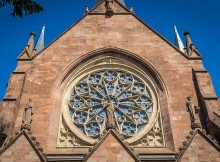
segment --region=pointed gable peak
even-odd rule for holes
[[[92,9],[90,13],[100,14],[104,14],[104,13],[108,16],[112,16],[116,13],[118,14],[122,13],[122,14],[126,13],[130,13],[130,11],[124,6],[122,1],[112,0],[101,0],[97,2],[94,8],[95,9]]]
[[[91,151],[85,159],[84,161],[86,162],[102,160],[105,161],[107,157],[111,161],[116,161],[120,160],[117,158],[123,159],[128,162],[134,162],[139,161],[138,159],[131,149],[121,140],[124,140],[120,138],[118,134],[115,130],[109,130],[104,136],[92,150],[89,151]],[[99,153],[102,152],[102,154]]]
[[[40,148],[40,146],[39,142],[36,141],[36,136],[35,138],[32,134],[32,132],[20,131],[22,132],[16,133],[15,137],[11,138],[10,142],[4,144],[6,145],[0,149],[0,156],[2,161],[4,161],[4,158],[8,160],[8,153],[10,153],[10,158],[13,159],[19,158],[19,161],[28,161],[27,159],[30,155],[37,161],[46,162],[46,154],[44,153],[42,148]]]
[[[205,148],[209,150],[212,150],[213,154],[211,154],[211,155],[206,152],[208,150],[201,150],[205,156],[206,157],[214,158],[213,161],[216,161],[216,158],[220,158],[219,157],[220,148],[218,142],[211,136],[206,134],[206,132],[200,129],[195,129],[197,130],[190,131],[189,135],[186,138],[187,140],[183,142],[183,147],[182,145],[179,149],[179,151],[176,156],[177,158],[176,162],[179,162],[185,159],[186,160],[184,157],[189,157],[189,153],[190,155],[193,151],[194,150],[198,150],[200,146],[206,146]],[[200,156],[197,156],[196,151],[194,157],[196,157],[198,162],[199,161],[202,160]],[[209,160],[204,160],[207,161]]]

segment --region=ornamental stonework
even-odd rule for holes
[[[90,60],[84,68],[86,72],[79,70],[78,75],[71,82],[68,87],[64,98],[65,102],[63,106],[63,121],[65,121],[69,136],[73,138],[72,146],[77,146],[80,142],[75,142],[77,137],[83,141],[92,145],[100,140],[109,129],[116,129],[119,134],[129,143],[133,146],[139,146],[164,147],[163,131],[162,130],[160,116],[160,109],[157,103],[157,94],[147,76],[135,65],[118,57],[105,57],[98,59]],[[61,142],[65,145],[66,141],[64,138],[68,136],[64,135],[62,136],[63,141],[59,140],[59,146]],[[62,124],[60,130],[60,134],[64,134],[65,130]],[[66,144],[68,146],[72,145]]]

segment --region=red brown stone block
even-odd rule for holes
[[[24,136],[20,136],[15,143],[4,152],[0,155],[0,162],[31,162],[41,162],[40,158],[37,155],[35,151],[27,140]]]
[[[137,161],[137,160],[133,158],[121,143],[114,137],[116,136],[110,133],[100,144],[93,149],[95,149],[94,152],[90,153],[89,157],[85,160],[88,162],[96,162],[102,160],[100,161],[111,162],[125,162],[123,161],[129,162],[133,162]]]
[[[198,135],[197,133],[192,142],[183,156],[180,161],[183,162],[216,162],[220,161],[220,152],[217,150],[208,142],[199,134]]]
[[[15,117],[12,131],[15,132],[19,130],[22,122],[22,117],[25,105],[31,97],[35,106],[32,124],[32,131],[39,141],[44,150],[62,151],[62,148],[57,149],[57,143],[63,98],[67,86],[74,74],[74,70],[78,68],[96,55],[96,51],[102,49],[118,49],[110,53],[114,56],[123,56],[127,59],[133,61],[135,57],[140,59],[136,66],[143,67],[147,75],[153,79],[160,78],[162,89],[155,83],[157,89],[162,119],[163,130],[167,149],[174,151],[178,151],[178,149],[182,144],[191,129],[190,125],[191,123],[189,115],[186,111],[186,97],[191,96],[194,104],[198,106],[199,102],[192,72],[192,67],[201,69],[203,67],[201,59],[189,59],[150,27],[142,22],[142,21],[132,14],[117,14],[107,18],[105,14],[89,14],[71,27],[49,45],[35,57],[30,60],[19,60],[16,70],[17,74],[12,74],[6,94],[7,97],[15,99],[17,101],[3,101],[3,109],[10,109],[10,113],[14,113]],[[93,161],[112,161],[120,159],[126,161],[125,157],[129,158],[128,156],[113,138],[109,138],[108,142],[104,143],[100,152],[105,156],[94,155]],[[202,94],[214,95],[215,93],[213,89],[209,74],[198,74],[198,79],[201,84]],[[211,109],[219,110],[218,99],[214,102],[205,101],[210,105]],[[190,154],[184,157],[185,161],[190,160],[195,161],[195,159],[200,159],[202,155],[196,155],[193,159]],[[197,146],[195,143],[195,148],[208,150],[212,148],[201,145]],[[5,153],[4,158],[10,160],[9,156]],[[156,72],[154,74],[148,73],[151,70]],[[18,71],[26,72],[25,76]],[[200,121],[198,115],[196,115],[197,121]],[[33,154],[25,152],[28,154],[27,158]],[[199,139],[194,141],[200,142],[203,140]],[[83,153],[87,153],[85,148]],[[103,55],[107,55],[106,51]]]

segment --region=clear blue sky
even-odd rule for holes
[[[220,0],[125,0],[127,6],[132,5],[137,16],[152,27],[172,43],[174,40],[173,24],[176,24],[183,41],[186,42],[182,33],[186,30],[190,30],[192,40],[204,58],[203,60],[205,68],[210,72],[215,88],[217,94],[220,98]],[[10,15],[12,8],[8,6],[0,9],[0,52],[1,56],[0,63],[0,100],[2,100],[9,77],[15,68],[17,63],[17,57],[25,46],[29,38],[29,34],[32,30],[39,35],[43,24],[46,24],[45,43],[46,45],[52,41],[70,26],[83,16],[86,4],[91,8],[96,0],[35,0],[43,6],[44,10],[42,13],[31,16],[26,16],[22,18],[12,17]]]

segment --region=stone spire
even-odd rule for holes
[[[177,30],[176,26],[174,24],[174,29],[175,37],[174,44],[180,51],[185,52],[184,47],[184,45],[181,39]]]
[[[190,37],[190,32],[189,31],[185,31],[184,34],[186,38],[186,51],[189,57],[190,56],[191,56],[194,51],[198,52],[196,51],[198,51],[196,47],[194,45]]]
[[[43,25],[42,29],[41,34],[37,43],[35,47],[36,51],[36,53],[39,53],[44,47],[44,37],[45,29],[45,25]]]
[[[116,0],[118,1],[124,6],[126,7],[124,0]],[[95,5],[96,5],[102,1],[105,1],[103,0],[95,0]]]

